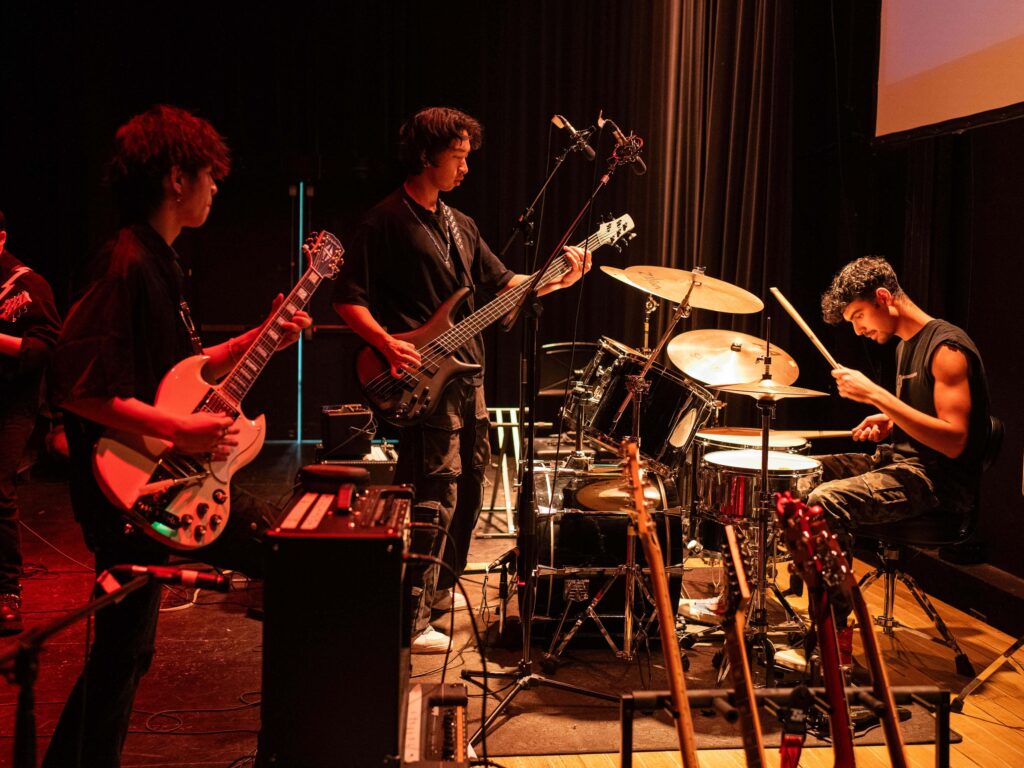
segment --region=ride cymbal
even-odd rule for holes
[[[764,375],[764,361],[767,345],[765,341],[749,335],[727,330],[708,329],[690,331],[674,337],[667,346],[667,355],[674,365],[689,376],[710,386],[758,381]],[[788,353],[773,344],[771,348],[772,362],[771,372],[773,381],[785,385],[795,382],[799,374],[798,365]]]

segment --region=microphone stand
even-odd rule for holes
[[[14,743],[14,768],[36,768],[36,731],[34,686],[38,675],[39,655],[46,640],[63,629],[93,614],[110,604],[118,602],[131,593],[150,583],[154,577],[149,573],[143,573],[123,585],[46,625],[31,628],[20,635],[14,649],[0,656],[0,674],[19,687],[17,703]]]
[[[527,413],[522,422],[526,430],[524,470],[517,502],[518,535],[517,586],[520,592],[520,616],[522,632],[522,655],[514,672],[498,673],[464,669],[462,678],[482,688],[487,696],[486,679],[490,677],[516,681],[511,690],[469,739],[474,744],[497,718],[506,710],[521,691],[538,685],[612,702],[618,702],[617,696],[560,682],[533,672],[531,654],[533,616],[536,596],[537,541],[536,526],[537,520],[534,493],[534,419],[537,389],[537,338],[539,326],[539,309],[537,294],[543,276],[553,261],[561,256],[564,247],[600,191],[608,184],[618,165],[629,161],[616,151],[609,161],[607,170],[541,268],[535,271],[530,286],[503,322],[503,327],[510,328],[524,309],[530,317],[524,328],[524,337]],[[484,678],[484,684],[477,682],[476,677]]]

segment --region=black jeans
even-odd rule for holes
[[[10,407],[4,406],[0,414],[0,593],[19,592],[22,563],[18,522],[19,518],[15,485],[15,477],[27,443],[35,424],[35,414],[32,408],[16,405]]]
[[[413,586],[422,588],[414,629],[415,634],[428,625],[435,589],[450,589],[465,568],[472,535],[482,507],[482,489],[485,470],[490,460],[489,427],[487,410],[482,388],[458,379],[450,384],[436,413],[419,426],[402,430],[395,481],[414,485],[418,521],[436,518],[448,535],[414,538],[413,550],[421,554],[430,553],[442,558],[449,568],[441,569],[437,566],[425,568],[421,585],[413,581]],[[430,552],[428,540],[437,538]]]
[[[153,660],[161,594],[161,585],[149,584],[118,603],[105,607],[95,615],[95,638],[86,665],[65,705],[43,762],[43,768],[118,768],[137,689]],[[276,511],[269,505],[236,488],[231,488],[231,512],[227,528],[212,546],[195,551],[195,558],[221,567],[241,570],[251,577],[262,576],[262,534],[274,521]],[[161,564],[169,561],[168,553],[161,545],[140,533],[125,535],[123,521],[113,508],[106,508],[110,515],[84,515],[83,531],[95,554],[97,574],[116,564]]]

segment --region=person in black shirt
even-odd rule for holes
[[[980,478],[982,458],[990,427],[987,381],[980,354],[968,335],[956,326],[928,315],[901,290],[894,270],[884,258],[868,256],[849,263],[836,276],[821,300],[824,319],[831,324],[849,321],[857,334],[882,344],[898,336],[896,393],[891,393],[856,370],[841,367],[833,371],[840,396],[878,409],[852,429],[853,440],[881,443],[873,454],[852,453],[821,456],[824,482],[812,491],[807,503],[820,505],[837,531],[847,535],[862,525],[888,523],[928,514],[967,515]],[[853,633],[848,627],[840,634],[841,650],[847,656]]]
[[[356,232],[335,290],[333,306],[350,327],[383,355],[395,376],[414,371],[422,363],[414,346],[391,335],[420,327],[461,286],[492,296],[529,278],[507,270],[480,235],[474,221],[439,198],[459,185],[468,171],[467,156],[481,145],[482,129],[477,120],[455,109],[435,107],[419,111],[401,127],[400,154],[408,174],[402,186],[371,210]],[[395,481],[411,483],[416,489],[416,508],[421,519],[438,519],[446,534],[439,543],[447,569],[430,568],[424,576],[413,644],[413,652],[445,652],[449,639],[428,625],[431,608],[444,608],[462,600],[451,588],[465,566],[472,532],[481,508],[483,474],[489,461],[488,418],[480,377],[455,380],[447,387],[434,415],[420,425],[402,430]],[[565,248],[572,270],[540,290],[541,294],[574,284],[589,266],[589,255],[574,247]],[[463,362],[484,364],[483,340],[478,333],[456,354]],[[472,293],[464,313],[471,313],[476,308]]]
[[[22,630],[20,581],[22,566],[15,481],[19,464],[34,426],[40,403],[42,375],[60,330],[60,321],[50,287],[44,278],[23,264],[5,249],[7,234],[5,217],[0,211],[0,635],[14,634]]]
[[[72,505],[99,573],[115,564],[160,564],[168,561],[168,552],[159,543],[140,533],[127,533],[120,511],[105,498],[93,474],[91,463],[96,442],[107,427],[164,439],[178,452],[225,458],[238,443],[231,416],[200,412],[181,416],[153,405],[158,384],[174,363],[199,352],[209,357],[204,373],[212,382],[229,372],[258,335],[258,328],[215,346],[203,348],[194,330],[182,292],[183,273],[172,245],[184,227],[199,227],[207,220],[217,185],[229,170],[229,153],[221,137],[209,123],[181,109],[158,105],[119,128],[109,178],[125,225],[98,255],[95,280],[70,311],[53,358],[53,399],[66,413]],[[54,768],[79,765],[100,768],[119,766],[135,692],[153,657],[161,588],[153,583],[96,614],[95,638],[87,663],[63,710],[43,765]],[[224,531],[212,545],[194,551],[197,558],[258,577],[261,571],[260,534],[273,522],[274,508],[232,487],[231,513]],[[293,343],[312,320],[302,311],[284,328],[281,346]]]

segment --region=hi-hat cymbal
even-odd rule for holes
[[[788,398],[798,398],[827,396],[829,393],[794,386],[781,384],[771,379],[765,379],[755,383],[743,383],[713,386],[717,391],[746,395],[761,400],[778,400]]]
[[[726,330],[704,329],[687,332],[674,337],[667,346],[667,355],[674,365],[688,375],[710,386],[733,383],[758,381],[764,375],[764,360],[767,345],[765,341],[745,334]],[[798,378],[799,368],[791,356],[773,344],[771,348],[772,364],[771,372],[773,381],[785,385],[792,384]]]
[[[665,267],[638,265],[625,269],[625,277],[639,289],[679,304],[689,294],[689,304],[693,307],[733,313],[752,313],[761,311],[764,306],[762,301],[753,294],[733,284],[695,272]]]
[[[643,287],[634,282],[626,275],[625,270],[610,266],[605,265],[601,265],[600,270],[611,277],[637,290],[646,291]]]

